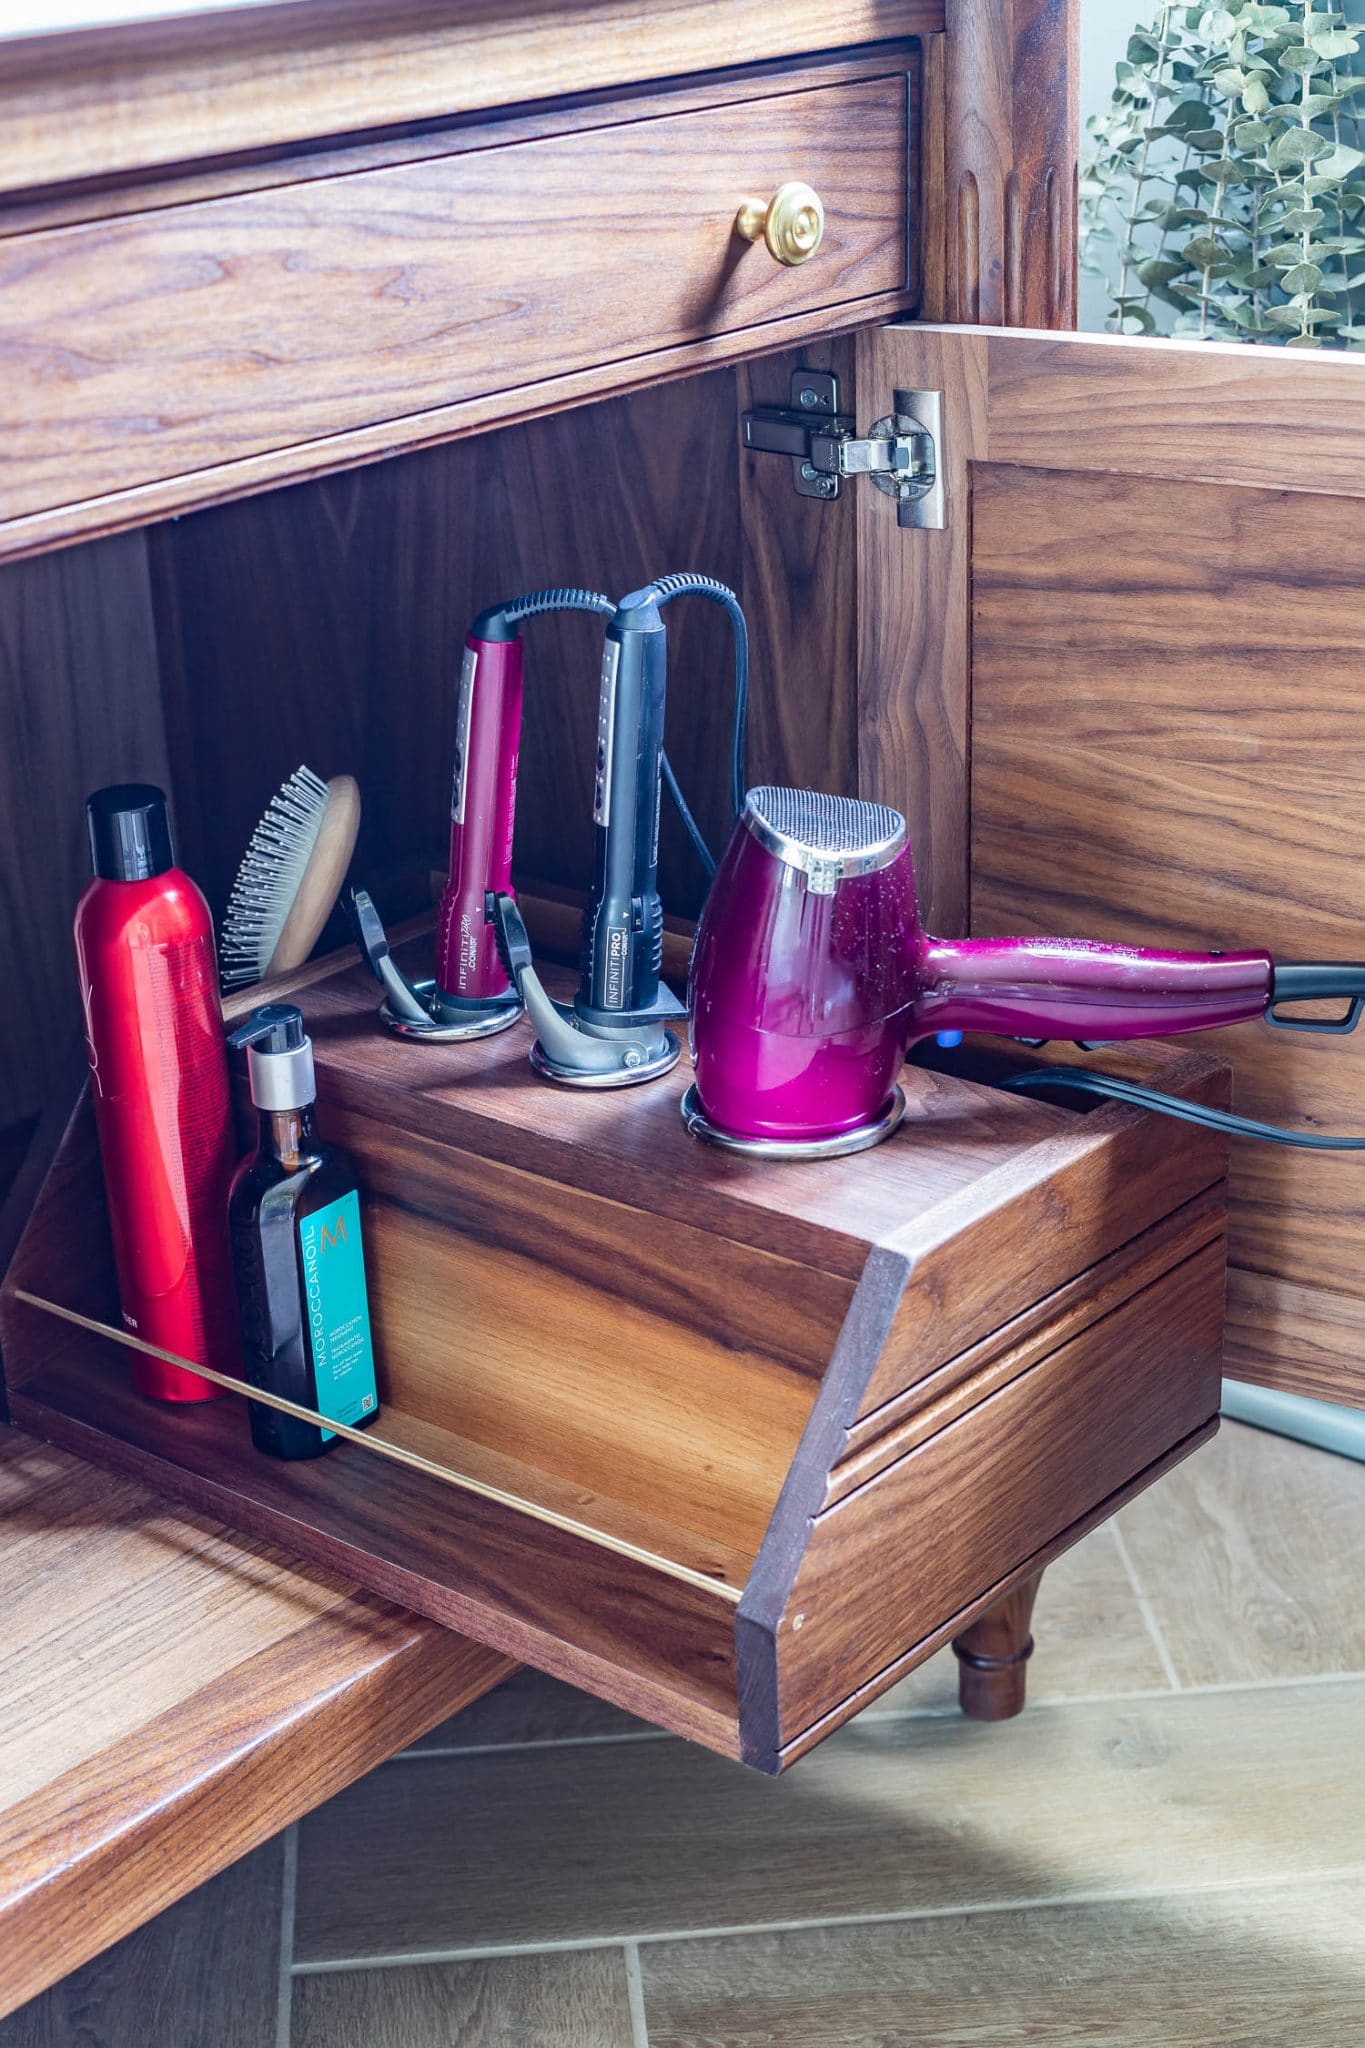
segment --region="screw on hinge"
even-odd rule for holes
[[[799,393],[799,404],[806,408],[814,408],[820,404],[819,395],[813,388],[805,387]]]

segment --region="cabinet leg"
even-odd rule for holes
[[[992,1607],[984,1611],[952,1644],[959,1663],[959,1699],[963,1714],[986,1722],[1001,1720],[1020,1714],[1025,1704],[1027,1660],[1033,1651],[1030,1621],[1042,1573],[1022,1581]]]

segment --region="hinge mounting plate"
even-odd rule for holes
[[[875,423],[866,437],[857,437],[854,417],[841,411],[837,378],[833,373],[798,369],[792,373],[789,406],[757,408],[742,415],[743,446],[753,451],[787,455],[792,461],[794,486],[799,495],[831,500],[839,497],[843,479],[864,474],[897,502],[899,523],[906,527],[943,528],[945,521],[942,457],[941,393],[896,390],[893,412]]]

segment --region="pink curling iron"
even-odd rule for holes
[[[857,1150],[890,1134],[905,1109],[895,1078],[909,1047],[929,1035],[983,1031],[1031,1039],[1066,1038],[1082,1043],[1162,1036],[1259,1019],[1297,1029],[1349,1032],[1365,1007],[1365,964],[1284,965],[1260,951],[1198,953],[1139,949],[1077,940],[1036,938],[938,939],[921,928],[905,818],[888,805],[764,786],[750,791],[703,908],[688,981],[695,1082],[683,1100],[684,1119],[696,1134],[733,1149],[798,1157]],[[1348,998],[1347,1013],[1327,1022],[1278,1016],[1277,1004],[1330,996]]]
[[[380,1016],[398,1034],[437,1043],[490,1036],[516,1023],[524,1007],[499,958],[496,934],[486,915],[489,901],[512,894],[512,853],[523,694],[523,621],[549,612],[586,611],[611,619],[616,608],[610,599],[581,588],[553,588],[494,606],[476,617],[466,638],[457,704],[448,876],[438,915],[435,977],[413,983],[392,960],[377,912],[366,891],[353,891],[353,905],[360,950],[387,992]]]

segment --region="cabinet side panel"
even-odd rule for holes
[[[782,1741],[787,1743],[1003,1578],[1217,1413],[1225,1267],[1222,1241],[1202,1250],[816,1519],[775,1638]]]

